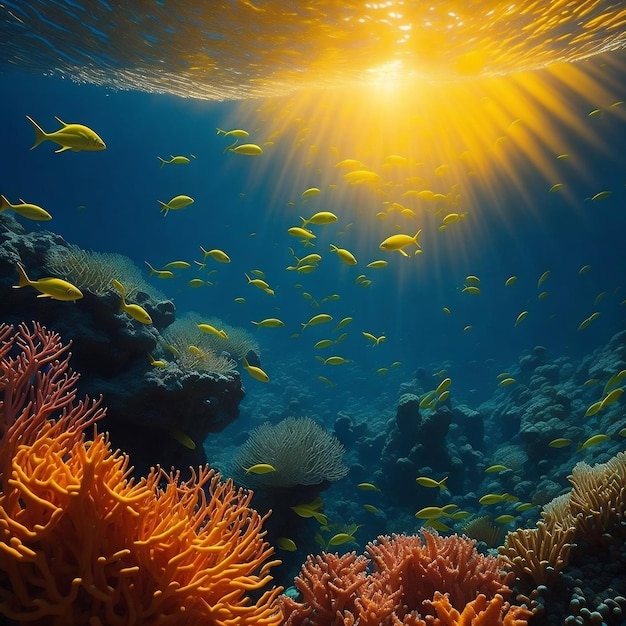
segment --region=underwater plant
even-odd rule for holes
[[[126,298],[132,298],[139,292],[143,292],[156,301],[162,301],[168,299],[165,295],[146,281],[143,277],[140,268],[127,256],[116,253],[107,253],[84,250],[75,244],[67,246],[52,246],[46,254],[45,265],[48,271],[67,280],[81,289],[88,290],[97,295],[101,295],[112,289],[111,284],[113,280],[117,280],[124,285]]]
[[[69,345],[63,345],[59,335],[35,323],[33,327],[0,325],[0,614],[21,624],[116,626],[168,624],[173,626],[215,624],[277,626],[282,620],[275,601],[282,588],[265,589],[271,582],[272,548],[264,539],[264,517],[249,506],[252,494],[223,479],[207,466],[201,467],[185,482],[178,473],[152,468],[146,477],[135,480],[128,455],[113,449],[106,433],[98,433],[95,424],[105,415],[99,401],[76,401],[77,374],[69,368]]]
[[[347,475],[349,469],[343,462],[344,449],[339,440],[309,417],[289,417],[273,425],[268,421],[252,431],[248,440],[236,453],[232,463],[232,473],[237,483],[249,487],[292,487],[298,485],[316,485],[326,481],[336,481]],[[266,473],[255,473],[249,469],[259,464],[268,464],[274,469]]]

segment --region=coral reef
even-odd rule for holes
[[[249,506],[251,494],[225,481],[205,465],[184,482],[178,474],[153,468],[146,477],[136,481],[130,477],[130,457],[112,449],[108,437],[94,427],[104,414],[99,401],[76,401],[76,375],[68,366],[69,353],[58,335],[35,323],[32,330],[21,324],[15,333],[12,326],[0,325],[0,564],[0,613],[22,624],[57,626],[86,623],[93,626],[225,624],[277,626],[281,618],[274,601],[281,588],[269,589],[272,548],[264,541],[263,517]]]
[[[532,613],[523,606],[511,606],[505,599],[510,593],[506,583],[510,576],[503,572],[503,563],[498,558],[481,555],[474,548],[474,541],[457,535],[442,537],[423,530],[423,537],[402,535],[382,536],[366,546],[367,556],[359,556],[354,552],[341,555],[325,553],[308,558],[295,582],[302,597],[302,601],[280,596],[286,626],[344,626],[348,625],[387,626],[404,624],[412,626],[450,626],[468,624],[476,626],[524,626]]]
[[[82,251],[77,264],[87,264],[86,276],[90,277],[81,300],[71,303],[38,297],[32,288],[16,289],[16,262],[33,269],[35,279],[50,256],[75,258],[77,254],[61,237],[48,231],[26,232],[12,217],[2,214],[0,220],[0,315],[7,323],[18,323],[24,318],[24,312],[72,342],[74,357],[73,364],[82,373],[78,384],[81,392],[93,396],[103,394],[108,410],[103,423],[115,444],[132,455],[136,469],[145,472],[153,465],[185,467],[204,463],[206,459],[201,443],[208,434],[221,430],[239,416],[239,404],[244,395],[239,374],[229,364],[228,371],[200,371],[181,368],[175,361],[164,358],[162,333],[174,320],[175,308],[171,301],[156,302],[145,292],[135,291],[133,299],[148,311],[153,320],[153,325],[141,324],[119,310],[121,296],[104,285],[109,271],[115,273],[124,264],[114,255],[99,255]],[[172,437],[172,431],[182,432],[196,444],[193,450]],[[129,284],[139,288],[142,284],[136,267]],[[152,366],[149,355],[153,355],[163,367]],[[89,285],[94,285],[98,294],[90,291]],[[224,358],[224,362],[232,364],[232,360]]]

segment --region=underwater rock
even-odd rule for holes
[[[142,324],[120,310],[120,296],[115,290],[106,288],[96,293],[82,287],[83,298],[71,302],[39,297],[32,287],[13,289],[17,282],[16,262],[22,263],[31,279],[52,275],[44,267],[51,250],[69,250],[70,246],[57,234],[44,230],[28,232],[11,216],[3,214],[0,218],[0,317],[4,322],[14,324],[33,319],[60,334],[65,342],[72,342],[72,368],[82,373],[78,383],[79,393],[96,397],[103,395],[108,414],[100,424],[110,433],[112,444],[132,455],[136,471],[141,472],[157,464],[164,467],[197,465],[206,461],[201,443],[208,433],[220,431],[239,416],[238,406],[244,394],[238,372],[219,374],[183,370],[171,360],[165,367],[151,367],[149,356],[164,342],[159,332],[174,321],[175,307],[170,300],[157,301],[140,289],[133,293],[132,301],[141,305],[152,316],[153,324]]]
[[[414,439],[416,437],[421,425],[421,418],[419,408],[419,404],[420,400],[418,396],[410,393],[405,393],[400,397],[396,412],[396,423],[399,431],[402,436]]]

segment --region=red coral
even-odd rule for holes
[[[232,481],[223,482],[209,467],[200,468],[187,483],[154,467],[147,477],[134,481],[127,455],[112,450],[106,435],[96,432],[94,424],[104,413],[98,402],[75,402],[76,375],[69,370],[67,349],[58,336],[36,324],[32,332],[23,324],[15,335],[11,328],[0,324],[0,613],[22,624],[53,626],[80,624],[116,626],[144,625],[197,626],[204,625],[277,626],[281,618],[274,601],[281,588],[262,591],[271,581],[272,549],[264,540],[263,517],[250,506],[251,493],[234,487]],[[255,592],[256,602],[252,602],[248,592]],[[84,436],[93,425],[90,439]]]
[[[382,536],[366,547],[368,558],[351,553],[341,557],[328,553],[308,558],[295,582],[302,595],[302,602],[281,598],[282,608],[286,626],[353,626],[497,626],[524,626],[531,613],[523,607],[511,607],[504,599],[511,593],[506,584],[510,574],[503,572],[503,563],[499,558],[482,555],[475,550],[475,541],[463,536],[442,537],[423,530],[423,537],[402,535]],[[372,564],[372,573],[367,571]]]

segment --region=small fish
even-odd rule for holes
[[[330,250],[336,253],[343,262],[348,265],[357,265],[357,260],[355,256],[348,250],[344,248],[340,248],[333,244],[330,244]]]
[[[166,269],[187,269],[191,267],[190,263],[181,260],[177,260],[168,263],[163,267]]]
[[[525,320],[528,314],[528,311],[522,311],[517,317],[513,327],[517,327],[521,322]]]
[[[345,543],[354,542],[355,540],[354,536],[350,534],[346,533],[338,533],[331,537],[328,543],[333,546],[337,546],[345,544]]]
[[[568,438],[557,438],[551,441],[547,444],[551,447],[559,449],[562,448],[569,446],[572,442],[572,440]]]
[[[486,473],[494,473],[498,472],[506,471],[509,469],[507,466],[500,464],[496,464],[486,468],[484,471]]]
[[[272,465],[267,463],[258,463],[244,469],[246,474],[250,473],[260,475],[276,472],[276,468]]]
[[[191,450],[195,450],[196,444],[188,435],[178,428],[175,427],[170,429],[170,435],[183,446]]]
[[[371,262],[366,266],[369,268],[382,268],[387,266],[388,265],[388,261],[384,260],[376,260]]]
[[[601,400],[596,402],[589,406],[584,415],[584,417],[589,417],[594,415],[598,413],[602,407],[602,402]]]
[[[320,194],[321,190],[319,188],[315,187],[311,187],[302,192],[301,197],[302,199],[306,199],[317,195]]]
[[[422,248],[419,242],[419,237],[421,233],[421,228],[413,236],[402,234],[393,235],[380,242],[379,249],[387,251],[398,251],[404,256],[409,256],[403,249],[413,244],[418,248]]]
[[[261,368],[256,366],[250,365],[244,356],[242,364],[243,368],[255,379],[261,382],[267,383],[270,380],[268,375]]]
[[[331,315],[327,314],[317,314],[309,319],[306,323],[301,323],[302,329],[303,330],[308,327],[313,326],[331,321],[333,319]]]
[[[228,339],[228,334],[222,329],[218,329],[211,325],[206,323],[201,323],[196,326],[202,331],[219,337],[223,339]]]
[[[33,127],[35,132],[35,142],[31,149],[32,150],[45,140],[49,140],[61,146],[55,153],[59,153],[67,150],[80,151],[93,151],[104,150],[106,146],[103,140],[91,129],[86,126],[79,124],[67,124],[57,117],[54,118],[62,125],[62,128],[51,133],[46,133],[31,117],[27,116],[26,117]]]
[[[578,446],[578,450],[580,451],[599,444],[604,442],[610,439],[610,436],[606,434],[597,434],[590,437],[584,442]]]
[[[216,134],[221,135],[234,137],[239,138],[245,138],[249,136],[249,132],[242,129],[234,129],[227,131],[223,130],[219,128],[216,128]]]
[[[279,319],[275,318],[267,318],[257,322],[255,321],[250,322],[254,325],[260,328],[273,328],[284,327],[285,325],[283,321]]]
[[[166,216],[170,210],[179,210],[184,208],[189,205],[194,203],[194,199],[189,196],[185,195],[179,195],[172,198],[169,202],[165,203],[161,201],[157,202],[162,205],[161,211]]]
[[[443,306],[442,311],[448,315],[452,314],[450,308],[446,307],[444,307]]]
[[[326,377],[320,375],[320,376],[317,377],[317,380],[324,383],[331,388],[332,388],[335,386],[333,382],[329,379]]]
[[[292,236],[302,238],[300,239],[308,240],[315,239],[316,235],[309,230],[301,227],[292,227],[287,229],[287,233]]]
[[[170,159],[166,160],[158,156],[157,158],[161,163],[161,168],[167,164],[186,164],[190,162],[190,159],[186,157],[181,155],[177,156],[172,155]]]
[[[431,520],[441,517],[447,516],[453,512],[458,506],[454,504],[449,504],[442,507],[434,506],[425,507],[423,508],[415,514],[415,517],[419,519],[427,519]]]
[[[508,514],[504,514],[499,516],[494,519],[494,522],[498,524],[507,524],[512,522],[517,518],[513,515]]]
[[[598,193],[591,197],[591,201],[597,201],[606,199],[612,196],[612,192],[607,190],[606,191],[602,191]]]
[[[255,156],[263,154],[263,149],[257,144],[248,143],[246,144],[234,145],[227,148],[227,151],[237,154],[248,156]]]
[[[323,225],[330,224],[336,222],[338,218],[334,213],[327,211],[321,211],[316,213],[309,218],[305,218],[299,217],[302,221],[301,227],[304,228],[309,224],[319,225]]]
[[[61,301],[74,301],[82,298],[83,294],[76,286],[64,280],[54,277],[50,277],[33,280],[29,279],[23,266],[19,262],[16,263],[19,279],[17,285],[13,285],[13,288],[21,288],[27,286],[31,286],[40,292],[38,298],[50,297],[50,298]]]
[[[342,329],[353,321],[353,317],[345,317],[337,324],[333,330],[333,332],[337,331],[341,329]]]
[[[122,284],[115,279],[112,283],[117,290],[121,297],[120,310],[124,312],[137,321],[144,324],[152,324],[152,319],[148,312],[144,308],[137,304],[132,303],[128,304],[125,299],[125,290]]]
[[[286,537],[277,537],[277,545],[280,549],[293,552],[297,551],[297,547],[295,542],[291,539]]]
[[[20,204],[11,204],[4,195],[0,195],[0,211],[12,210],[20,216],[33,221],[48,221],[52,219],[52,215],[42,208],[35,204],[27,203],[20,199]]]
[[[506,499],[506,494],[486,494],[479,499],[479,503],[482,505],[491,505],[499,503]]]
[[[333,340],[329,339],[324,339],[319,341],[314,344],[314,349],[324,349],[331,346],[335,343]]]
[[[150,364],[151,365],[155,367],[162,368],[167,367],[167,361],[160,359],[155,359],[151,353],[148,353],[149,360]]]
[[[373,505],[369,504],[363,504],[363,509],[368,512],[373,514],[377,514],[379,511],[379,509]]]
[[[557,183],[550,187],[549,192],[551,193],[555,193],[562,190],[564,188],[564,184],[562,183]]]
[[[618,401],[624,392],[624,388],[615,388],[606,395],[602,400],[600,406],[600,410],[604,409],[605,407],[610,405]]]
[[[223,251],[219,249],[215,249],[207,250],[200,246],[200,248],[203,254],[205,259],[210,256],[214,260],[220,263],[226,264],[231,262],[230,256]]]
[[[470,285],[469,286],[465,286],[461,291],[463,293],[468,293],[473,295],[477,295],[481,293],[480,288],[476,286]]]
[[[416,479],[416,483],[424,487],[431,488],[438,488],[442,491],[448,491],[447,484],[448,476],[438,481],[429,477],[421,476]]]
[[[448,377],[441,381],[435,390],[435,394],[438,395],[442,394],[445,391],[450,387],[451,383],[452,383],[451,378]]]
[[[498,384],[499,388],[500,387],[508,386],[515,383],[516,381],[517,380],[511,377],[509,377],[501,380]]]
[[[332,366],[348,363],[349,361],[343,357],[339,356],[331,356],[323,360],[324,365],[334,365]]]
[[[539,288],[549,277],[551,273],[549,269],[540,276],[537,283],[537,287]]]
[[[511,276],[504,282],[505,287],[508,287],[514,284],[517,280],[517,276]]]
[[[365,491],[373,491],[380,492],[380,490],[377,486],[372,483],[368,482],[362,482],[357,485],[357,488],[362,490]]]
[[[150,276],[156,275],[159,279],[167,279],[174,278],[174,273],[170,270],[158,270],[154,268],[151,264],[146,261],[144,261],[148,267],[150,272]]]
[[[378,337],[370,333],[366,332],[362,332],[363,336],[367,339],[371,341],[374,346],[379,344],[386,339],[386,335],[382,335]]]
[[[587,264],[583,266],[582,266],[579,271],[579,275],[583,275],[585,274],[591,269],[591,265]]]
[[[522,503],[518,504],[515,508],[518,512],[524,512],[529,510],[537,506],[529,502],[525,502],[527,503]]]

